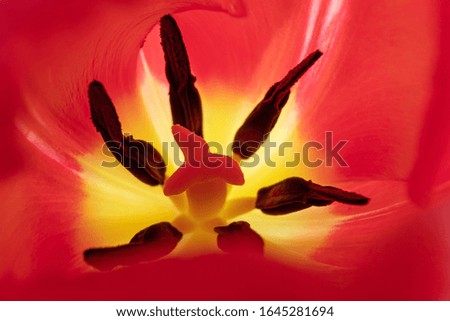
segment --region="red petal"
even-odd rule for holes
[[[7,299],[88,300],[258,300],[330,299],[339,297],[339,290],[336,285],[317,273],[313,272],[303,272],[263,258],[251,258],[223,255],[212,255],[190,259],[175,259],[159,261],[153,264],[132,267],[105,273],[91,273],[72,279],[51,277],[24,284],[13,279],[4,280],[11,290],[8,296],[0,292],[0,299]]]
[[[450,247],[448,210],[450,205],[450,199],[441,197],[448,194],[448,188],[435,198],[433,206],[422,210],[406,200],[406,184],[385,182],[367,184],[361,187],[362,191],[372,196],[373,204],[367,205],[367,211],[361,214],[350,216],[349,220],[337,226],[320,249],[316,251],[314,258],[320,262],[343,268],[347,271],[351,291],[355,291],[353,295],[359,299],[370,300],[433,300],[450,297],[448,268],[450,261],[449,251]],[[342,205],[334,209],[337,213],[346,211]],[[385,201],[385,207],[379,207]],[[384,194],[386,199],[379,199]]]
[[[20,137],[15,129],[14,119],[15,117],[23,107],[23,101],[21,101],[20,96],[14,90],[16,86],[14,78],[11,74],[11,70],[6,65],[0,64],[0,75],[3,75],[7,80],[0,85],[0,100],[2,104],[2,108],[0,110],[0,135],[2,138],[2,156],[0,159],[0,179],[8,177],[20,170],[23,164],[23,156],[19,144]]]
[[[79,268],[78,262],[80,253],[75,252],[77,233],[76,229],[80,222],[81,202],[83,195],[81,180],[75,171],[40,153],[35,146],[22,142],[21,147],[26,147],[27,155],[33,155],[32,159],[27,158],[23,169],[11,179],[2,182],[0,192],[2,200],[2,214],[0,218],[0,249],[2,256],[0,267],[0,276],[10,274],[14,276],[26,279],[33,275],[50,274],[57,271],[73,272]]]
[[[450,4],[443,2],[440,5],[440,25],[441,23],[439,42],[440,40],[440,51],[435,70],[433,80],[433,93],[428,104],[423,123],[415,164],[410,176],[410,194],[413,199],[419,203],[424,203],[429,200],[429,197],[434,185],[450,180],[450,167],[448,161],[450,157],[450,87],[449,75],[450,73],[450,63],[448,59],[450,52],[450,45],[447,39],[448,38],[447,31],[450,27]]]
[[[238,1],[228,2],[217,1],[207,2],[200,0],[189,3],[182,1],[131,1],[125,6],[117,2],[84,0],[73,2],[62,2],[48,1],[44,3],[36,1],[2,3],[0,14],[0,27],[3,31],[0,47],[0,60],[10,68],[17,83],[10,90],[12,96],[16,95],[18,101],[7,108],[14,109],[20,107],[20,103],[24,104],[23,113],[20,117],[22,132],[31,132],[55,148],[77,154],[85,152],[101,142],[90,120],[87,98],[87,85],[95,78],[104,83],[113,100],[117,103],[118,111],[126,132],[132,130],[127,124],[135,120],[137,125],[148,125],[145,110],[138,93],[136,84],[137,78],[136,70],[139,50],[147,34],[163,14],[170,12],[191,9],[206,8],[238,14],[242,9]],[[11,83],[11,79],[2,73],[2,83]]]
[[[341,168],[335,161],[333,166],[319,168],[322,174],[329,178],[334,176],[340,179],[360,177],[364,178],[391,179],[406,178],[415,160],[420,130],[430,93],[434,87],[431,79],[439,49],[437,43],[438,13],[435,2],[406,3],[385,0],[373,2],[346,2],[337,26],[337,32],[332,39],[333,43],[320,61],[322,69],[314,75],[306,75],[305,82],[310,81],[306,91],[300,91],[298,98],[304,107],[300,121],[304,139],[321,142],[325,146],[324,138],[326,130],[332,132],[335,143],[341,140],[349,140],[340,153],[349,166]],[[324,159],[324,149],[318,156]]]

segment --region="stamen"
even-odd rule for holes
[[[132,136],[123,136],[120,122],[115,108],[103,85],[97,81],[92,81],[89,86],[88,93],[92,120],[97,130],[101,135],[107,146],[111,152],[119,162],[137,178],[143,182],[153,186],[164,183],[166,166],[162,157],[158,151],[152,145],[152,144],[142,140],[134,140]]]
[[[273,185],[263,188],[258,191],[256,203],[256,208],[260,209],[264,213],[272,215],[281,215],[290,213],[308,208],[312,206],[324,206],[329,205],[335,201],[342,203],[353,205],[366,205],[370,199],[362,195],[353,192],[349,192],[330,186],[322,186],[298,177],[291,177]]]
[[[88,91],[89,101],[92,121],[97,130],[102,136],[105,142],[113,140],[119,142],[122,140],[122,128],[115,107],[102,84],[95,80],[90,83]]]
[[[84,252],[84,260],[92,266],[100,270],[110,270],[117,266],[124,265],[132,265],[144,262],[152,261],[167,255],[174,249],[182,237],[182,233],[180,232],[168,222],[162,222],[146,228],[135,235],[131,240],[129,244],[122,245],[115,247],[110,247],[89,249]]]
[[[263,99],[254,109],[247,118],[242,126],[238,130],[235,136],[233,144],[233,152],[243,159],[247,159],[255,153],[264,142],[274,127],[278,119],[282,109],[288,100],[291,88],[301,77],[323,54],[317,49],[291,70],[288,73],[282,80],[274,84],[268,91]]]
[[[169,93],[173,122],[174,125],[179,124],[193,132],[199,136],[203,136],[202,127],[202,108],[200,95],[194,84],[196,79],[192,74],[188,57],[181,33],[175,21],[170,15],[162,17],[160,23],[161,43],[163,48],[166,65],[166,76],[170,85],[170,89]]]
[[[215,227],[214,230],[218,234],[217,243],[219,248],[225,252],[236,254],[255,254],[262,255],[264,251],[264,242],[260,235],[250,228],[249,223],[242,221],[234,222],[226,226]]]

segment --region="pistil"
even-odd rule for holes
[[[164,194],[168,196],[180,194],[186,191],[189,207],[189,214],[194,217],[199,218],[210,218],[218,214],[222,208],[225,202],[227,193],[227,184],[238,185],[244,184],[244,176],[237,162],[228,156],[210,153],[208,145],[204,139],[178,124],[171,128],[176,141],[183,153],[185,161],[172,176],[168,178],[164,186]]]
[[[191,185],[186,191],[188,199],[190,215],[197,218],[208,218],[217,215],[223,207],[225,203],[227,195],[227,184],[222,178],[214,178],[216,179],[211,179]]]

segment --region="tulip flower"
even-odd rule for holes
[[[361,2],[357,1],[170,1],[82,1],[63,3],[34,1],[0,1],[2,102],[1,115],[4,153],[0,168],[2,204],[0,223],[0,298],[5,299],[266,299],[449,299],[449,167],[444,161],[448,155],[448,44],[444,41],[449,13],[446,4],[435,1],[411,4],[398,1]],[[190,65],[188,69],[176,69],[184,49],[170,40],[174,33],[161,32],[164,17],[174,17],[181,33]],[[127,146],[152,150],[152,166],[142,166],[143,159],[128,152]],[[304,145],[314,147],[304,163],[287,166]],[[165,155],[169,141],[178,143],[185,160],[178,164],[173,149]],[[274,147],[267,163],[264,152],[270,142],[293,143],[283,150]],[[342,164],[324,153],[340,146]],[[274,92],[279,94],[271,109],[261,108]],[[231,153],[215,151],[220,146],[231,146]],[[295,66],[306,66],[298,78]],[[198,210],[206,208],[207,215],[201,217]]]

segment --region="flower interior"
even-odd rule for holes
[[[124,133],[114,103],[100,79],[91,81],[88,90],[92,123],[103,138],[104,144],[103,154],[115,157],[115,162],[92,165],[88,157],[80,161],[86,169],[85,175],[88,185],[87,212],[95,214],[98,224],[116,226],[103,236],[96,236],[95,242],[108,242],[108,236],[113,238],[103,247],[93,247],[84,251],[84,260],[93,267],[102,270],[152,261],[171,255],[199,255],[219,251],[234,255],[263,255],[276,256],[273,248],[290,246],[281,241],[288,239],[276,223],[281,216],[292,215],[299,219],[300,211],[310,208],[327,206],[337,202],[353,205],[366,205],[370,199],[362,195],[335,187],[322,185],[298,176],[290,176],[249,189],[253,195],[241,196],[239,188],[261,184],[257,178],[253,183],[244,177],[246,170],[243,165],[255,154],[266,141],[274,128],[293,116],[280,117],[288,104],[291,91],[302,76],[312,68],[322,55],[322,51],[316,50],[287,72],[284,78],[274,83],[243,121],[230,143],[231,149],[229,155],[216,154],[206,140],[207,133],[203,127],[203,122],[209,122],[204,116],[201,95],[195,84],[197,78],[192,74],[187,52],[180,29],[172,16],[168,15],[161,18],[160,25],[161,44],[164,54],[166,78],[169,84],[169,97],[165,97],[170,104],[173,138],[183,155],[184,161],[175,169],[174,158],[161,152],[160,146],[164,139],[148,141]],[[308,231],[308,224],[302,233],[317,233],[319,241],[339,219],[327,220],[320,231]],[[111,216],[119,208],[123,211],[130,210],[127,221],[133,221],[135,225],[127,223],[127,228],[123,228],[124,223]],[[278,244],[258,231],[262,224],[281,240]],[[108,200],[103,198],[100,205],[96,195],[106,192],[102,189],[110,187]],[[158,111],[149,107],[150,113],[158,120]],[[151,80],[147,67],[147,82],[156,86],[156,82]],[[318,220],[323,215],[332,215],[314,212]],[[227,131],[226,127],[220,127],[217,132]],[[308,253],[308,245],[305,245],[305,258]],[[156,132],[169,129],[156,128]],[[131,233],[125,242],[126,233]],[[260,168],[265,171],[271,168]]]

